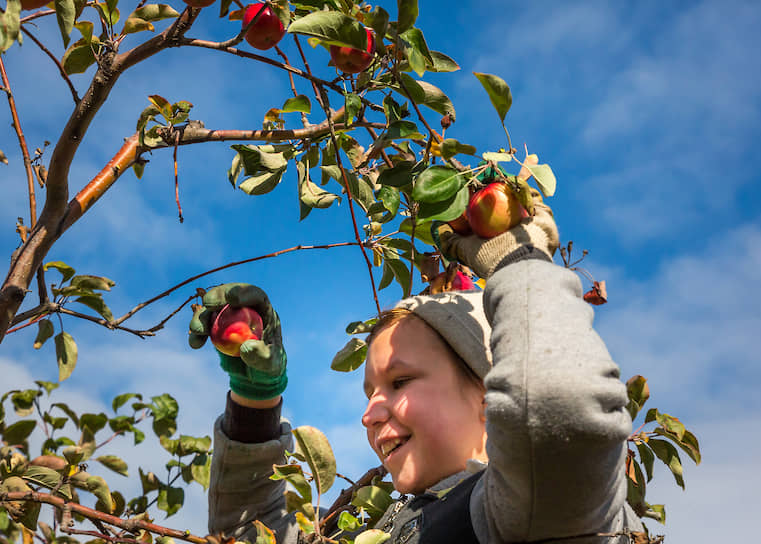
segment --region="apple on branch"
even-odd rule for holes
[[[242,28],[245,28],[261,11],[261,15],[258,18],[248,30],[246,34],[245,39],[250,45],[259,50],[267,50],[274,46],[281,40],[285,33],[285,28],[283,23],[268,3],[254,3],[247,6],[243,17]]]
[[[330,54],[333,64],[342,72],[355,74],[363,71],[371,64],[374,57],[375,43],[375,38],[371,29],[365,28],[367,35],[367,44],[364,50],[353,48],[353,47],[330,45]]]
[[[240,357],[240,345],[249,340],[260,340],[263,332],[263,322],[261,317],[253,308],[243,307],[233,307],[226,305],[214,316],[210,336],[211,342],[219,352],[232,357]]]
[[[523,218],[528,216],[528,212],[523,208],[515,195],[504,182],[493,182],[473,194],[468,204],[466,211],[468,222],[474,233],[483,238],[491,238],[503,233],[518,224]]]

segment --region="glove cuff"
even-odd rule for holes
[[[245,368],[245,374],[233,373],[229,373],[230,378],[229,383],[231,391],[245,398],[252,400],[265,400],[273,398],[279,395],[286,389],[288,381],[286,372],[284,367],[282,372],[275,376],[246,365],[240,358],[231,357],[218,351],[221,366],[225,369],[239,367]]]

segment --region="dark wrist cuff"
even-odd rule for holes
[[[222,430],[229,439],[244,443],[260,443],[280,438],[280,420],[282,404],[282,398],[276,407],[261,409],[248,407],[237,404],[231,398],[228,391],[225,411],[222,421]]]
[[[532,244],[526,244],[519,247],[519,248],[505,256],[494,269],[495,272],[500,269],[506,266],[523,260],[534,259],[543,260],[547,262],[552,262],[552,259],[544,252],[538,249]]]

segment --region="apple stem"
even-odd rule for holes
[[[501,123],[507,138],[508,144],[508,153],[512,155],[515,155],[511,141],[511,138],[503,119],[502,119]]]

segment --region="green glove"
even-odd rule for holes
[[[450,256],[469,267],[481,278],[487,279],[499,268],[507,256],[522,247],[532,246],[534,250],[539,250],[551,259],[559,244],[559,237],[552,210],[543,201],[539,192],[532,188],[531,193],[534,201],[535,215],[525,218],[515,226],[502,234],[486,240],[474,234],[465,236],[457,234],[446,224],[440,224],[434,238],[438,237],[440,244],[439,248],[445,256]]]
[[[206,292],[202,299],[202,305],[194,305],[194,313],[189,326],[189,345],[196,350],[204,345],[210,333],[215,315],[226,305],[233,307],[251,307],[261,316],[263,323],[263,331],[261,340],[247,340],[240,346],[240,357],[232,357],[218,351],[221,366],[230,377],[230,390],[243,397],[254,400],[264,400],[274,398],[285,390],[287,383],[286,367],[287,359],[282,343],[281,327],[278,315],[272,307],[266,294],[263,290],[253,285],[242,283],[230,283],[216,286]]]

